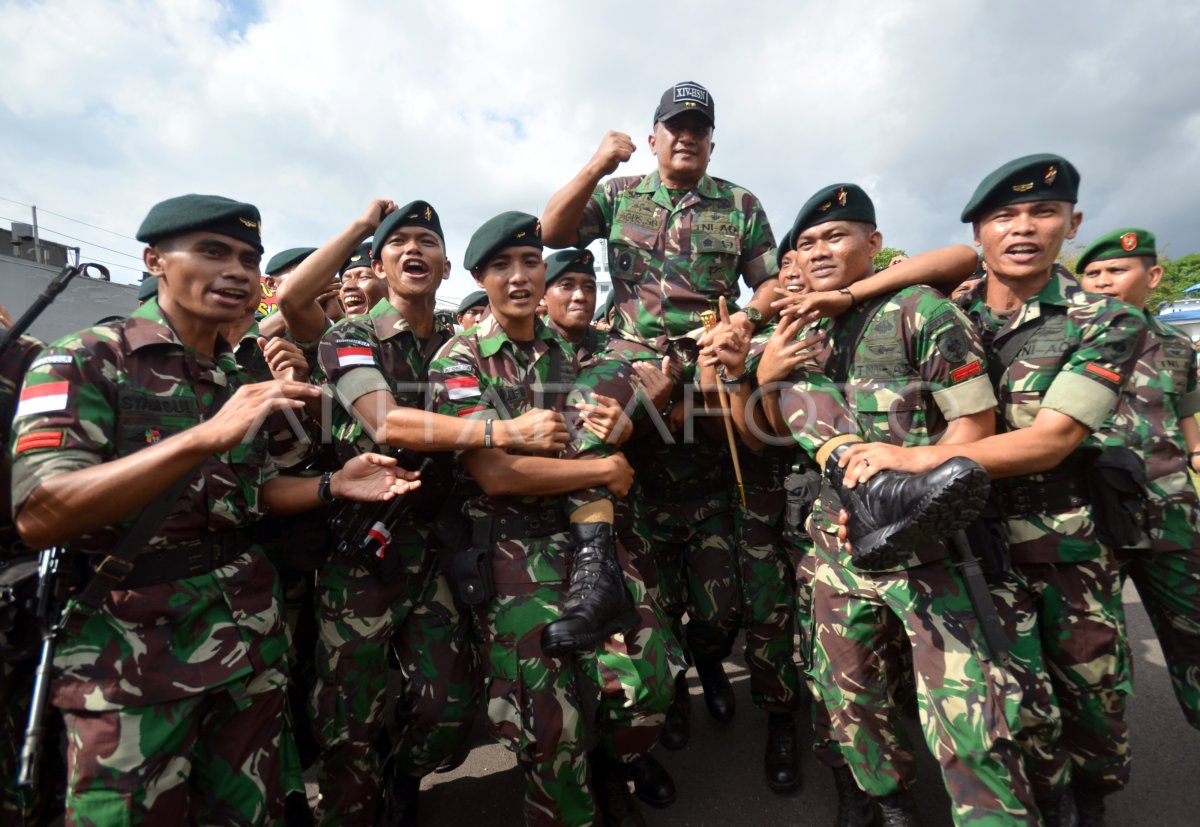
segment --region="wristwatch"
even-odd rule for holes
[[[748,306],[743,311],[752,325],[755,332],[756,332],[761,328],[763,321],[763,317],[761,311],[757,308],[753,306]]]
[[[335,498],[331,490],[331,482],[334,472],[328,471],[321,475],[317,489],[317,495],[319,500],[323,503],[328,504],[334,502]]]
[[[719,379],[725,387],[738,387],[741,383],[743,376],[732,377],[728,376],[724,363],[717,366],[716,372]]]

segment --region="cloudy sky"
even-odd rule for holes
[[[323,242],[363,212],[371,197],[430,200],[442,213],[451,260],[458,262],[471,231],[492,215],[511,208],[534,212],[585,163],[608,128],[629,132],[641,147],[624,169],[647,172],[654,162],[645,143],[658,97],[672,82],[691,78],[709,87],[718,112],[712,173],[748,187],[760,196],[779,235],[812,191],[838,181],[857,181],[874,196],[885,242],[911,251],[970,239],[956,216],[979,179],[1005,160],[1031,152],[1061,152],[1082,170],[1083,240],[1127,223],[1152,228],[1169,256],[1200,252],[1200,4],[1176,2],[964,2],[960,0],[819,3],[799,2],[460,2],[133,0],[0,0],[0,224],[29,218],[28,204],[38,204],[45,237],[84,246],[84,256],[129,266],[113,269],[115,280],[136,280],[141,247],[131,237],[149,205],[190,190],[255,202],[263,212],[266,251]],[[472,287],[460,269],[442,291],[457,299]]]

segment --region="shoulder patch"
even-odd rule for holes
[[[15,453],[19,454],[31,450],[61,447],[64,441],[65,435],[63,431],[42,431],[26,434],[18,439],[15,448]]]
[[[969,342],[965,331],[957,325],[946,328],[936,336],[935,342],[938,351],[945,360],[952,364],[960,364],[965,360],[969,352]]]
[[[439,368],[437,372],[444,374],[452,374],[468,372],[471,372],[475,369],[473,365],[462,363],[454,363],[443,368]]]
[[[44,366],[58,364],[71,364],[74,360],[72,356],[65,354],[58,354],[38,358],[30,365],[29,370],[33,370]]]
[[[64,380],[62,381],[50,382],[26,387],[21,391],[15,417],[22,417],[67,409],[70,384]]]

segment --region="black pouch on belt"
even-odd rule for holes
[[[1145,464],[1135,452],[1124,446],[1104,448],[1092,465],[1088,480],[1092,502],[1092,513],[1098,539],[1110,548],[1125,548],[1136,547],[1147,539],[1148,518],[1147,479]]]

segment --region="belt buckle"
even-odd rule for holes
[[[116,584],[121,584],[126,580],[135,567],[135,562],[109,554],[95,568],[96,574],[105,578]]]

